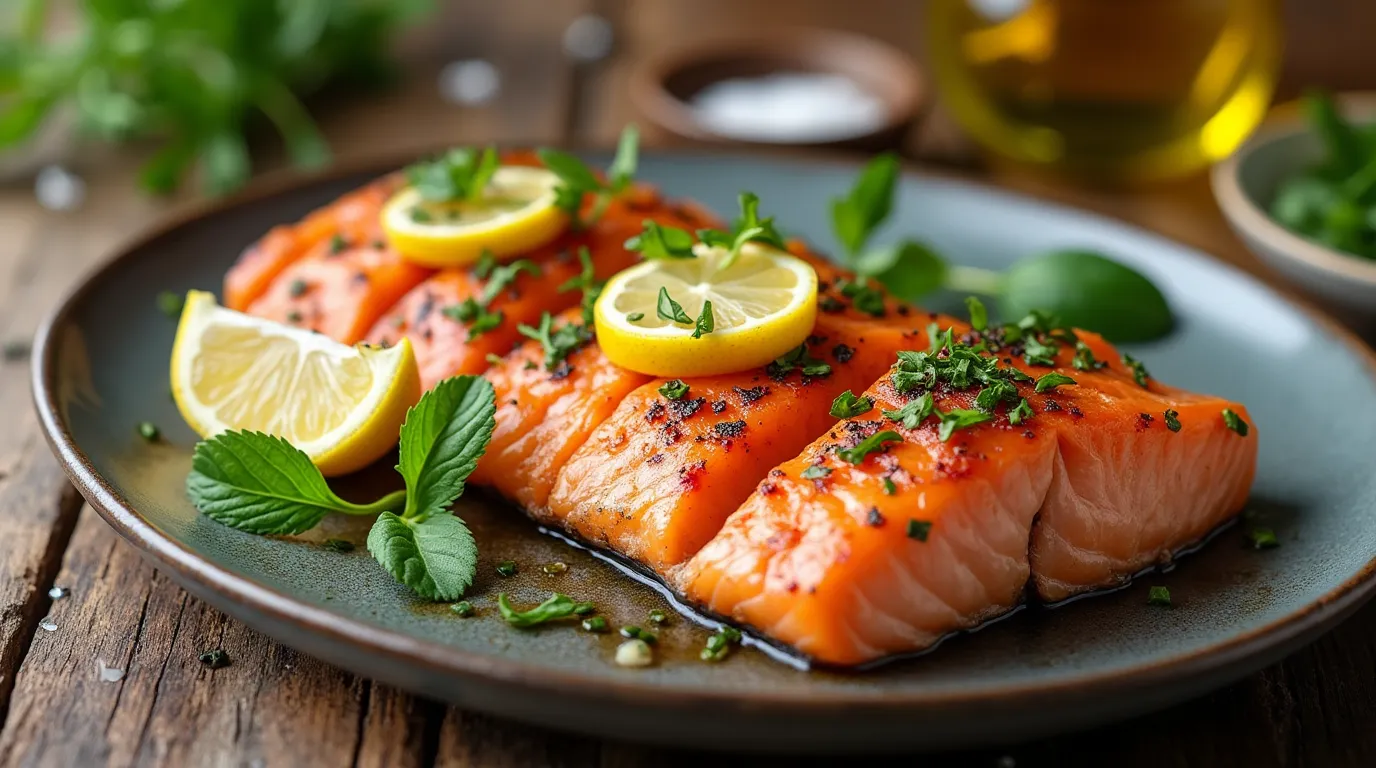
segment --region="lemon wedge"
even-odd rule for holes
[[[485,250],[500,258],[527,252],[554,239],[568,226],[568,215],[556,205],[555,189],[560,179],[547,169],[521,166],[503,166],[496,170],[479,199],[444,202],[427,202],[414,187],[405,187],[386,202],[381,215],[382,224],[391,245],[407,260],[425,266],[440,268],[463,265],[477,261]]]
[[[693,250],[696,258],[645,261],[610,278],[595,306],[595,322],[598,344],[611,362],[633,371],[663,377],[706,376],[762,367],[804,342],[813,329],[817,311],[817,275],[808,263],[782,251],[755,243],[747,243],[732,264],[725,248],[696,244]],[[689,323],[667,319],[661,313],[661,289],[693,320]],[[707,301],[712,305],[712,330],[694,338],[697,322]]]
[[[360,469],[384,455],[395,445],[408,408],[418,402],[421,392],[417,363],[408,340],[388,349],[360,345],[352,348],[310,331],[289,327],[220,307],[210,293],[190,291],[181,316],[171,358],[171,389],[179,411],[195,432],[207,438],[227,430],[252,430],[283,437],[307,454],[325,475],[337,475]]]

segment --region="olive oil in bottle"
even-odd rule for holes
[[[929,0],[928,47],[943,101],[973,138],[1000,156],[1062,174],[1115,181],[1145,181],[1189,174],[1231,153],[1260,122],[1269,104],[1280,65],[1281,41],[1278,0]]]

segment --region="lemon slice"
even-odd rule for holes
[[[227,430],[252,430],[283,437],[307,454],[326,476],[356,471],[379,458],[395,445],[408,408],[418,401],[421,391],[417,365],[408,340],[388,349],[365,346],[350,347],[313,332],[282,325],[220,307],[210,293],[190,291],[180,320],[171,360],[171,389],[179,411],[195,432],[207,438]]]
[[[520,166],[503,166],[496,170],[479,200],[437,203],[425,201],[414,187],[405,187],[391,198],[382,210],[382,223],[390,243],[406,260],[426,266],[441,268],[476,262],[485,249],[498,258],[527,252],[554,239],[567,227],[568,215],[556,205],[555,187],[559,184],[559,178],[546,169]]]
[[[598,343],[607,358],[619,366],[650,375],[668,377],[713,375],[762,367],[802,343],[812,331],[817,313],[817,276],[810,264],[774,248],[748,243],[734,264],[720,268],[727,256],[727,249],[699,244],[693,248],[697,258],[646,261],[616,274],[606,285],[594,309]],[[696,321],[706,301],[711,301],[715,330],[693,339],[694,325],[666,320],[657,311],[661,287]]]

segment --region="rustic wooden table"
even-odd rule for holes
[[[548,765],[757,764],[766,760],[673,751],[587,739],[456,710],[354,676],[285,648],[213,610],[176,587],[114,534],[68,485],[44,443],[30,410],[27,362],[9,355],[0,367],[0,412],[7,414],[0,449],[0,765]],[[685,4],[585,0],[455,3],[406,46],[411,75],[399,90],[374,98],[324,105],[324,126],[342,155],[493,139],[607,142],[632,114],[624,94],[627,61],[671,38],[710,34],[724,26],[766,25],[783,13],[782,4],[706,0]],[[1009,748],[924,758],[934,765],[1036,766],[1087,765],[1354,766],[1376,764],[1376,605],[1371,605],[1313,646],[1224,690],[1161,713],[1092,731]],[[90,186],[82,209],[61,214],[40,209],[26,185],[0,191],[0,340],[27,340],[43,315],[80,273],[178,202],[151,201],[131,193],[136,158],[121,154],[80,166]],[[1004,184],[1094,209],[1155,229],[1253,272],[1262,270],[1227,230],[1201,177],[1164,189],[1108,194],[1047,187],[982,170]],[[847,26],[917,49],[919,9],[901,0],[853,4],[789,2],[788,19]],[[502,95],[487,105],[461,108],[435,98],[435,72],[450,58],[487,58],[502,72]],[[594,67],[572,67],[557,44],[570,19],[591,11],[616,22],[619,48],[610,60]],[[1340,36],[1376,26],[1370,6],[1333,0],[1294,20],[1294,37],[1319,40],[1320,22]],[[1292,65],[1291,80],[1328,76],[1332,56]],[[226,648],[234,664],[212,672],[196,660],[201,650]],[[119,682],[102,682],[97,661],[126,672]],[[927,156],[943,145],[939,135],[919,143]],[[49,597],[54,585],[71,591],[62,599]]]

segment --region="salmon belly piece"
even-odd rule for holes
[[[433,274],[432,270],[409,263],[383,241],[379,230],[362,239],[353,241],[327,241],[285,269],[260,297],[248,307],[248,314],[317,331],[343,343],[352,344],[361,341],[381,316],[417,285]]]
[[[621,368],[608,361],[595,343],[586,343],[552,370],[546,368],[542,345],[527,340],[484,374],[494,386],[496,407],[494,434],[469,481],[492,487],[539,521],[548,521],[546,502],[559,470],[632,391],[649,381],[650,377]],[[581,309],[567,310],[554,319],[555,327],[583,321]]]
[[[488,368],[487,355],[505,355],[522,338],[517,329],[520,324],[537,326],[543,312],[558,312],[580,302],[580,290],[559,290],[566,282],[580,275],[582,267],[577,255],[579,249],[587,246],[597,280],[603,280],[638,261],[638,254],[625,250],[624,242],[641,231],[645,218],[689,230],[718,225],[711,216],[689,205],[665,201],[650,187],[639,185],[609,205],[605,214],[586,231],[571,231],[526,256],[539,273],[519,272],[514,282],[485,305],[489,312],[501,313],[502,321],[494,328],[472,335],[467,324],[445,314],[444,309],[461,305],[467,298],[481,301],[489,281],[478,277],[470,267],[443,269],[410,291],[374,324],[365,338],[371,343],[392,344],[407,336],[414,349],[425,390],[449,376],[480,373]]]
[[[669,379],[656,379],[633,391],[561,469],[548,503],[550,521],[581,539],[609,549],[660,572],[685,561],[707,542],[771,467],[794,455],[837,421],[829,412],[833,400],[846,389],[859,393],[890,367],[898,350],[927,346],[925,334],[891,311],[884,320],[838,312],[821,314],[807,345],[809,358],[830,365],[828,375],[814,376],[776,366],[728,375],[683,379],[689,391],[674,401],[659,392]]]
[[[290,265],[324,246],[336,236],[352,241],[360,241],[379,233],[378,216],[385,202],[401,184],[400,175],[390,175],[343,196],[324,207],[312,212],[299,222],[274,227],[261,239],[247,248],[226,275],[223,295],[225,306],[238,311],[246,311]]]
[[[741,623],[820,662],[845,667],[928,647],[947,634],[976,626],[1019,605],[1030,583],[1040,599],[1051,600],[1120,583],[1137,571],[1198,540],[1241,508],[1252,478],[1257,439],[1228,430],[1220,412],[1226,407],[1248,419],[1240,404],[1135,381],[1112,347],[1092,334],[1080,334],[1099,360],[1111,362],[1100,371],[1075,370],[1067,348],[1052,368],[1014,364],[1034,377],[1058,371],[1079,382],[1036,394],[1029,382],[1016,385],[1036,416],[1014,427],[1002,405],[992,421],[959,430],[943,443],[934,417],[909,430],[882,415],[883,410],[897,410],[916,396],[896,391],[889,373],[865,393],[877,403],[872,412],[843,421],[793,460],[774,468],[713,539],[683,565],[668,572],[669,584],[696,605]],[[837,454],[882,430],[893,430],[903,437],[854,465]],[[974,408],[975,390],[937,389],[938,409]],[[1177,433],[1166,426],[1165,409],[1176,410],[1182,428]]]

